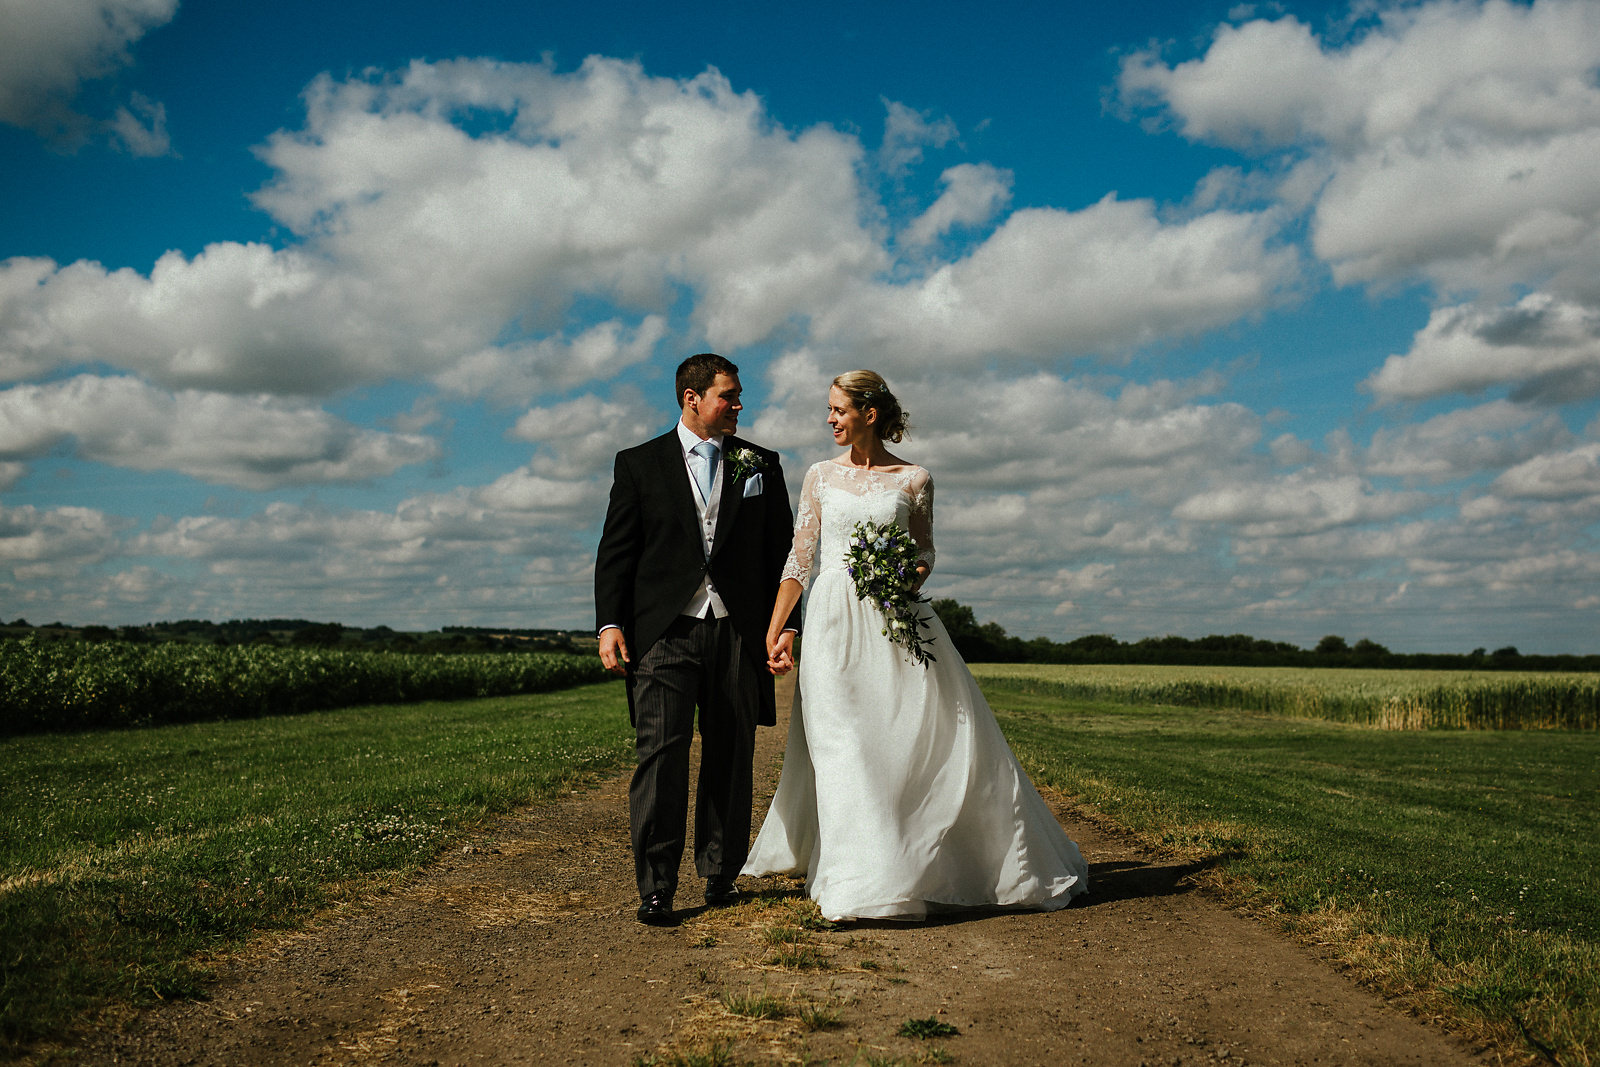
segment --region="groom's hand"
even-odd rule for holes
[[[603,631],[599,636],[599,654],[603,666],[607,671],[619,675],[625,675],[630,660],[625,640],[620,628],[612,627]]]

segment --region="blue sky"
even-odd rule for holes
[[[589,626],[592,557],[615,450],[671,426],[671,370],[684,354],[713,348],[741,364],[748,435],[783,451],[791,480],[832,451],[822,422],[828,378],[859,366],[885,373],[913,418],[903,455],[934,471],[939,562],[930,588],[1025,636],[1245,633],[1308,645],[1329,632],[1409,650],[1596,651],[1600,561],[1600,6],[1586,0],[1327,4],[815,4],[783,12],[738,5],[311,3],[204,5],[163,0],[57,0],[0,9],[0,617],[83,623],[293,615],[363,625]]]

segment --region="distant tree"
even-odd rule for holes
[[[32,628],[25,618],[19,617],[8,624],[12,627],[19,628]]]
[[[1175,635],[1167,635],[1159,638],[1155,637],[1144,638],[1137,643],[1136,647],[1149,651],[1186,651],[1193,647],[1193,643],[1189,639]]]
[[[1497,659],[1513,659],[1520,658],[1520,651],[1514,646],[1506,646],[1495,650],[1492,654],[1492,658]]]
[[[1010,662],[1021,658],[1022,641],[1009,635],[998,623],[991,621],[980,626],[980,632],[990,648],[989,657],[991,661],[999,661]]]
[[[1075,651],[1091,654],[1112,652],[1121,650],[1124,646],[1113,635],[1103,634],[1091,634],[1081,636],[1067,643],[1066,647]]]
[[[125,626],[120,629],[119,635],[121,640],[132,643],[148,643],[151,639],[150,635],[144,628],[135,626]]]
[[[997,655],[989,628],[1000,629],[992,623],[987,626],[978,626],[973,609],[950,598],[933,600],[932,607],[949,634],[952,643],[962,658],[970,662],[992,662]],[[1000,630],[1000,636],[1004,638],[1004,632]]]
[[[1348,644],[1343,637],[1336,635],[1326,635],[1319,642],[1315,649],[1316,654],[1333,654],[1346,653],[1350,651]]]
[[[427,635],[424,639],[422,647],[424,651],[453,653],[467,651],[468,636],[461,632],[441,632]]]
[[[1469,658],[1476,659],[1483,659],[1487,654],[1486,648],[1482,647],[1477,647],[1469,654]]]
[[[116,635],[112,629],[103,625],[91,625],[83,627],[80,631],[80,636],[83,640],[94,643],[99,643],[113,639]]]
[[[310,624],[294,632],[293,639],[294,644],[327,647],[335,646],[341,641],[344,627],[338,623],[327,623],[325,624]]]
[[[1355,644],[1353,651],[1359,655],[1381,656],[1390,654],[1386,647],[1367,638],[1363,637]]]

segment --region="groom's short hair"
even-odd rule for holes
[[[713,385],[718,374],[738,375],[738,367],[724,357],[713,353],[700,353],[685,359],[678,367],[675,381],[679,406],[683,406],[685,391],[691,389],[698,395],[703,396]]]

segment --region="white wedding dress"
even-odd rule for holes
[[[811,583],[796,693],[780,784],[742,874],[804,874],[808,893],[828,919],[922,918],[926,913],[973,907],[1058,909],[1087,889],[1087,865],[1018,764],[977,685],[928,603],[920,605],[933,662],[924,667],[882,633],[883,616],[857,597],[844,560],[855,523],[897,521],[911,532],[923,560],[932,566],[932,482],[927,470],[867,471],[830,461],[811,466],[804,481],[794,543],[783,577]]]

